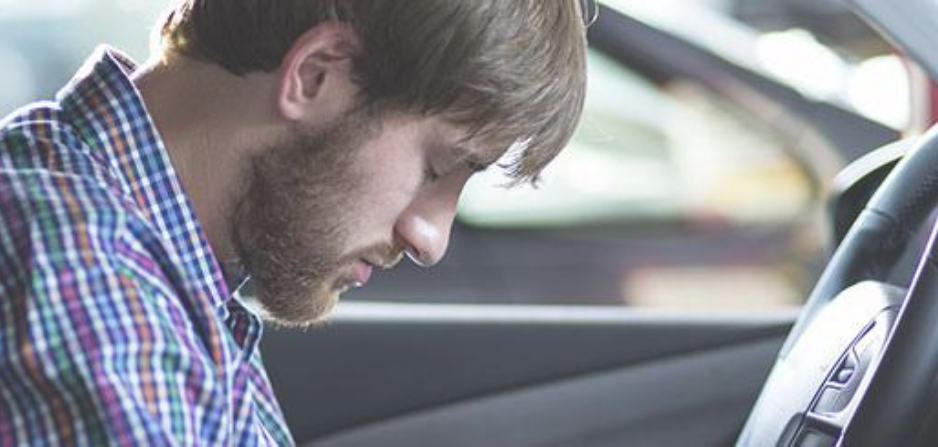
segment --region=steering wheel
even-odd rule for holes
[[[910,446],[923,441],[938,387],[938,274],[934,263],[938,250],[938,225],[933,225],[924,247],[916,247],[917,238],[938,203],[938,125],[917,141],[877,190],[832,257],[791,332],[737,442],[737,447],[792,446]],[[918,250],[915,273],[906,285],[889,285],[885,279],[912,249]]]

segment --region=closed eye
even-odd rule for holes
[[[467,160],[465,163],[466,165],[472,173],[478,173],[486,171],[491,165],[491,163],[483,163],[471,160]]]
[[[424,170],[424,181],[427,183],[433,183],[439,180],[443,176],[436,171],[433,167],[428,165]]]

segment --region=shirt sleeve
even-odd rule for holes
[[[0,445],[30,445],[42,441],[49,445],[226,445],[232,442],[224,437],[235,428],[228,426],[233,420],[244,420],[229,413],[245,410],[231,407],[229,399],[230,387],[223,366],[228,359],[205,338],[222,336],[211,317],[193,318],[193,313],[208,313],[211,309],[191,309],[177,299],[171,281],[128,229],[128,216],[109,198],[80,193],[76,184],[63,179],[56,187],[57,196],[29,191],[29,201],[0,201],[5,212],[0,222],[0,322]],[[14,186],[21,189],[40,188],[44,183],[23,183]]]

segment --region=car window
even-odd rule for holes
[[[693,309],[772,307],[798,305],[815,274],[813,261],[820,256],[819,193],[811,173],[792,154],[791,144],[798,144],[711,91],[685,78],[656,84],[594,49],[589,53],[589,86],[583,119],[571,143],[544,172],[538,186],[506,187],[507,177],[495,168],[473,178],[462,195],[451,253],[438,269],[446,271],[449,286],[431,278],[433,273],[406,269],[383,273],[373,285],[352,294],[355,299],[404,301],[623,305]]]
[[[806,298],[823,262],[826,222],[824,214],[829,180],[851,158],[833,148],[831,141],[859,134],[867,119],[896,130],[908,122],[908,95],[903,66],[868,29],[839,34],[818,26],[802,27],[793,11],[777,12],[788,21],[770,22],[771,13],[751,10],[751,2],[655,1],[614,0],[606,4],[640,19],[651,27],[671,33],[795,92],[804,107],[786,115],[764,112],[788,106],[769,102],[744,105],[746,92],[713,88],[715,83],[735,81],[681,76],[646,76],[597,49],[590,50],[590,84],[583,119],[569,147],[545,171],[538,187],[504,188],[505,176],[493,169],[470,182],[462,198],[451,253],[435,274],[407,269],[386,273],[369,288],[354,292],[352,298],[365,300],[630,306],[706,310],[721,308],[748,309],[798,305]],[[832,135],[811,136],[808,124],[821,118],[812,114],[816,104],[826,104],[836,111],[854,117]],[[702,16],[734,26],[717,30],[705,27],[703,40],[691,32],[707,23]],[[819,69],[798,62],[807,54],[827,63]],[[679,2],[695,8],[676,8]]]
[[[689,223],[720,223],[737,225],[788,222],[810,205],[811,181],[785,148],[786,140],[767,126],[690,81],[678,81],[662,85],[653,84],[595,50],[589,53],[589,88],[582,122],[568,148],[545,170],[538,187],[504,188],[505,179],[498,169],[485,173],[469,184],[461,202],[460,217],[469,224],[493,227],[551,228],[603,224],[633,224],[642,222],[671,221]]]

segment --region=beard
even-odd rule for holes
[[[389,266],[401,258],[402,251],[392,243],[381,243],[356,250],[350,249],[354,242],[352,229],[359,224],[361,212],[356,200],[361,192],[362,177],[355,168],[355,156],[363,144],[376,132],[375,123],[350,115],[321,130],[296,129],[287,140],[262,152],[251,161],[251,180],[246,192],[235,208],[232,231],[234,246],[241,263],[254,282],[257,300],[269,318],[284,325],[300,326],[318,322],[335,306],[341,293],[356,285],[350,267],[360,259],[372,259]]]

